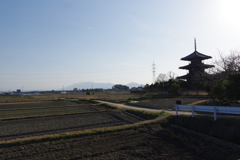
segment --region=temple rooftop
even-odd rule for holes
[[[214,65],[202,64],[204,63],[200,64],[198,63],[192,64],[191,62],[191,64],[184,66],[178,68],[180,69],[184,69],[197,68],[201,67],[202,68],[209,68],[214,67]]]
[[[198,52],[195,50],[193,53],[185,57],[181,58],[181,60],[191,61],[192,60],[197,58],[202,60],[207,59],[213,58],[210,56],[208,56]]]

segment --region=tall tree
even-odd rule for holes
[[[168,79],[166,74],[164,74],[160,73],[157,78],[156,81],[159,82],[166,82]]]

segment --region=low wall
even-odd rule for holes
[[[172,117],[171,123],[179,126],[182,127],[195,131],[221,139],[235,143],[240,144],[240,121],[228,121],[216,119],[218,120],[214,121],[211,119],[195,117],[174,116],[173,116]]]

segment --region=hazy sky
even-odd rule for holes
[[[218,51],[228,54],[230,50],[237,50],[240,46],[240,22],[239,18],[240,14],[240,0],[173,0],[169,1],[157,0],[0,0],[0,91],[4,91],[20,89],[29,90],[45,90],[60,89],[76,83],[89,81],[98,82],[122,84],[126,84],[132,82],[136,82],[141,84],[152,83],[152,63],[155,62],[156,66],[156,78],[159,73],[175,72],[179,76],[188,72],[177,68],[189,64],[185,61],[180,61],[181,58],[190,54],[194,51],[194,37],[197,37],[197,50],[201,53],[211,56],[214,58],[218,55]],[[210,59],[204,63],[211,63]]]

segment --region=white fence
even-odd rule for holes
[[[226,106],[228,107],[222,106],[203,106],[187,105],[180,105],[176,104],[175,103],[174,108],[176,111],[176,115],[178,115],[178,110],[185,110],[192,111],[192,117],[194,117],[194,113],[195,111],[204,112],[210,112],[214,113],[214,120],[218,119],[217,118],[217,113],[234,114],[240,115],[240,107],[234,107]]]

